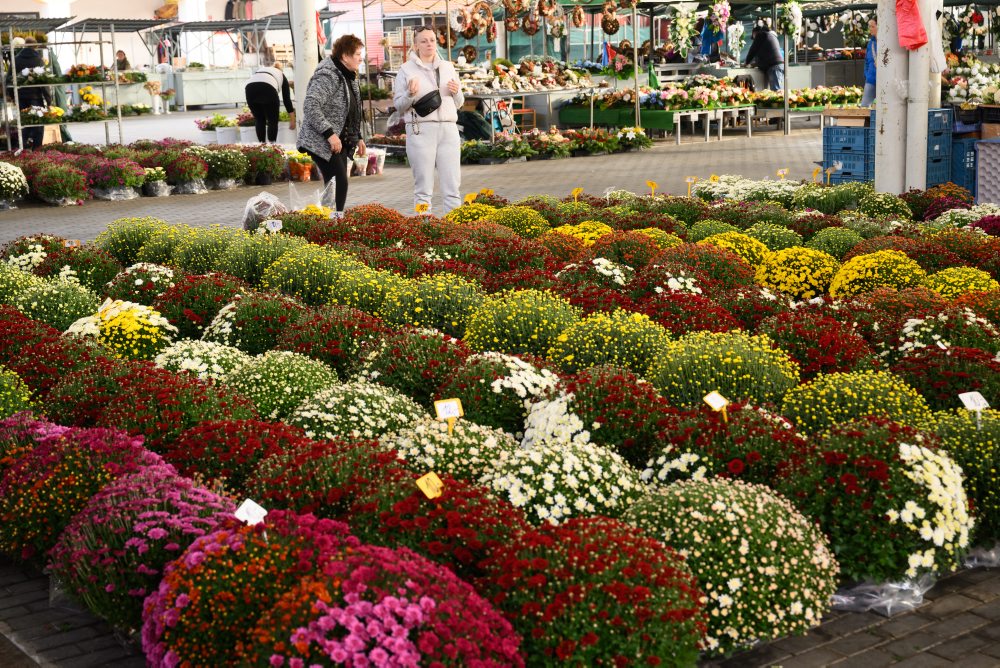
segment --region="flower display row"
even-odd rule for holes
[[[815,627],[852,582],[903,583],[956,569],[969,549],[1000,541],[1000,421],[994,411],[968,412],[956,395],[977,390],[991,403],[1000,400],[1000,208],[973,204],[968,192],[949,184],[896,197],[857,183],[829,186],[724,176],[696,183],[692,197],[618,191],[531,196],[513,202],[484,189],[443,218],[362,204],[338,219],[316,210],[280,213],[281,231],[194,228],[149,218],[116,220],[92,243],[70,247],[51,234],[22,237],[0,247],[0,554],[51,571],[72,595],[141,643],[148,665],[415,665],[692,664]],[[434,416],[435,400],[460,398],[465,415],[450,425]],[[250,497],[268,512],[257,524],[236,519],[236,507]],[[704,405],[710,391],[729,401],[723,413]],[[417,484],[435,472],[440,488]]]
[[[542,92],[573,89],[590,86],[589,77],[585,71],[575,69],[549,56],[529,56],[522,57],[518,64],[505,59],[496,59],[490,64],[481,66],[472,72],[462,74],[460,81],[463,93],[467,95],[484,95],[525,92]]]
[[[863,90],[856,86],[840,87],[842,86],[826,87],[821,86],[813,88],[795,89],[789,90],[789,108],[807,108],[857,106],[861,101]],[[752,101],[756,106],[766,108],[776,108],[783,107],[784,101],[783,91],[762,90],[752,94]]]
[[[598,155],[622,151],[641,150],[651,147],[653,142],[641,127],[625,127],[614,132],[598,129],[582,129],[561,131],[554,127],[547,132],[537,129],[518,135],[503,133],[497,135],[492,142],[470,141],[462,144],[461,158],[464,163],[475,163],[492,164],[522,159],[539,160],[585,155]]]
[[[957,56],[949,53],[948,60],[949,68],[946,74],[947,84],[942,85],[942,95],[950,103],[968,106],[975,106],[981,104],[996,105],[1000,104],[1000,65],[984,62],[971,55]]]
[[[70,83],[84,83],[99,82],[107,80],[106,73],[101,71],[98,66],[82,65],[72,65],[65,75],[53,75],[47,66],[39,66],[28,68],[23,68],[18,73],[18,85],[50,85]]]

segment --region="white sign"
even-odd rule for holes
[[[443,420],[452,419],[456,419],[464,415],[464,411],[460,399],[456,398],[452,399],[439,400],[434,402],[437,418]]]
[[[697,177],[691,176],[687,177],[686,176],[685,182],[691,184],[696,182],[697,181]]]
[[[261,523],[269,512],[251,499],[246,499],[239,507],[234,514],[236,518],[252,526]]]
[[[963,393],[958,395],[964,406],[967,410],[974,411],[979,411],[991,408],[989,404],[980,392],[971,392]]]
[[[703,400],[715,411],[720,411],[729,405],[729,401],[717,391],[714,391],[704,396]]]
[[[275,233],[281,230],[283,226],[282,221],[275,219],[272,219],[264,221],[263,225],[270,233]]]

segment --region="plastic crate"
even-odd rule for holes
[[[833,185],[850,182],[866,182],[873,181],[874,177],[873,175],[855,175],[836,173],[831,175],[830,182]]]
[[[929,110],[928,123],[928,132],[950,131],[952,127],[952,112],[951,108],[938,108]]]
[[[974,197],[976,193],[976,154],[975,145],[980,139],[958,139],[952,141],[952,168],[951,181],[956,184],[969,190]]]
[[[991,203],[1000,204],[1000,140],[986,140],[976,142],[975,147],[977,155],[976,179],[977,183],[976,199],[977,203]]]
[[[980,122],[980,114],[978,106],[970,109],[962,109],[959,104],[952,104],[953,114],[956,123],[971,124],[976,124]]]
[[[837,173],[857,175],[867,175],[869,172],[869,156],[863,153],[836,151],[825,151],[823,165],[824,169],[828,169],[834,167],[836,163],[840,162],[840,167]],[[872,170],[874,166],[874,156],[871,156]]]
[[[952,134],[950,130],[945,131],[928,132],[927,155],[928,159],[950,157],[952,145]]]
[[[1000,123],[1000,105],[980,105],[979,108],[980,122],[985,123]]]
[[[847,151],[862,153],[868,150],[868,143],[869,135],[866,128],[860,127],[840,127],[835,126],[823,128],[823,145],[824,153],[830,150]]]
[[[928,188],[932,186],[950,181],[951,177],[951,157],[944,157],[928,158],[927,162],[926,177],[926,184]]]

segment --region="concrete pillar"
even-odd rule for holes
[[[906,101],[908,94],[908,57],[905,50],[899,45],[895,6],[895,0],[879,0],[877,10],[878,29],[877,42],[877,62],[875,152],[876,165],[875,176],[875,191],[899,194],[904,192],[906,155]]]
[[[909,89],[907,103],[905,189],[925,189],[927,184],[926,173],[927,163],[926,156],[927,150],[929,79],[929,44],[909,52],[908,59]],[[928,17],[931,13],[931,0],[918,0],[918,5],[925,28],[928,32]]]
[[[295,101],[297,117],[303,117],[302,109],[309,80],[314,72],[318,61],[318,44],[316,30],[315,0],[288,0],[289,19],[293,38],[294,60]]]

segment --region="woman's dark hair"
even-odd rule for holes
[[[335,41],[332,48],[332,58],[335,60],[340,60],[355,53],[364,46],[362,40],[351,34],[341,36]]]

